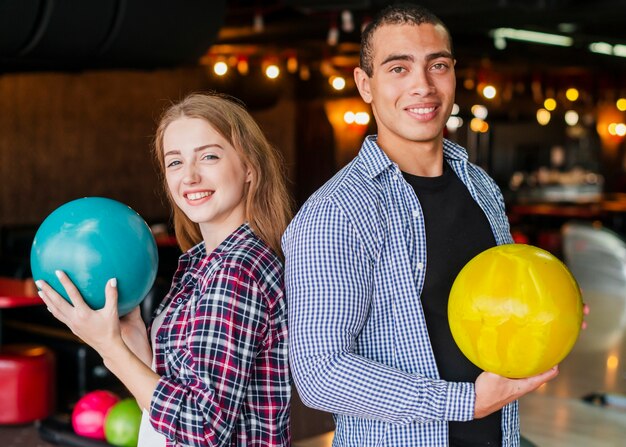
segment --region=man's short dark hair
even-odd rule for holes
[[[388,6],[379,12],[373,21],[368,24],[364,30],[361,37],[360,58],[360,68],[371,77],[373,73],[373,36],[375,31],[380,27],[386,25],[402,25],[406,24],[413,25],[429,24],[442,26],[447,33],[452,53],[452,41],[450,33],[448,29],[442,21],[434,14],[424,7],[414,4],[402,3]]]

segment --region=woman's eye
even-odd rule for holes
[[[215,160],[219,158],[216,155],[212,154],[204,154],[202,157],[203,160]]]
[[[176,166],[180,164],[180,161],[176,160],[173,160],[166,164],[166,167],[172,167]]]

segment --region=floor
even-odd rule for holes
[[[521,428],[524,438],[536,447],[607,447],[626,446],[626,312],[624,302],[608,301],[595,297],[589,297],[587,301],[592,309],[587,319],[588,327],[581,335],[573,351],[560,365],[560,373],[558,377],[535,392],[522,398],[520,402]],[[27,446],[32,447],[45,447],[53,445],[42,441],[33,425],[13,427],[0,427],[0,445],[7,447]],[[294,442],[294,447],[329,447],[332,442],[332,431]],[[580,398],[591,394],[604,395],[607,405],[601,405],[598,398],[596,403],[589,403]],[[313,420],[305,416],[305,421],[309,426]],[[294,416],[303,414],[295,411]]]
[[[559,376],[551,382],[521,399],[520,404],[521,431],[524,438],[536,447],[611,447],[626,446],[626,315],[623,310],[624,303],[612,303],[601,297],[591,297],[586,301],[590,304],[591,312],[587,318],[588,328],[582,332],[576,346],[567,358],[561,363]],[[294,443],[294,447],[331,447],[333,434],[331,432]],[[592,394],[604,395],[609,404],[589,403],[580,398]],[[614,322],[607,326],[606,321]]]

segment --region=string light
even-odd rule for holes
[[[346,85],[346,79],[340,76],[332,76],[329,80],[329,82],[333,88],[334,89],[339,91],[344,89]]]
[[[556,109],[557,103],[555,99],[553,98],[547,98],[544,102],[544,108],[549,111],[553,111]]]
[[[488,110],[485,106],[478,104],[471,106],[471,111],[474,116],[479,119],[482,120],[486,119],[488,115]]]
[[[492,99],[496,97],[497,92],[496,88],[492,85],[487,85],[483,87],[482,92],[481,92],[484,97],[488,99]]]
[[[577,112],[573,110],[569,110],[565,113],[564,118],[565,122],[570,126],[574,126],[578,124],[579,118],[579,116]]]
[[[536,118],[539,124],[543,126],[547,125],[550,121],[551,117],[551,113],[547,110],[543,108],[541,108],[537,110],[536,114]]]
[[[224,76],[228,71],[228,66],[225,62],[221,61],[219,61],[214,64],[213,70],[216,75],[220,76]]]
[[[566,92],[566,97],[569,101],[573,102],[577,100],[579,96],[579,93],[577,89],[575,88],[568,88]]]
[[[280,74],[280,70],[278,66],[274,64],[269,64],[265,69],[265,75],[270,79],[276,79]]]

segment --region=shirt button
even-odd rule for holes
[[[181,299],[180,297],[176,299],[176,303],[179,304],[182,302],[182,297]]]
[[[423,269],[424,265],[422,262],[420,262],[417,264],[417,268],[420,272]]]
[[[413,210],[412,213],[413,217],[419,217],[419,211],[417,210]]]
[[[162,337],[163,336],[159,335],[156,337],[157,341],[161,341],[162,339]]]
[[[393,180],[398,180],[398,175],[396,174],[393,175]]]

